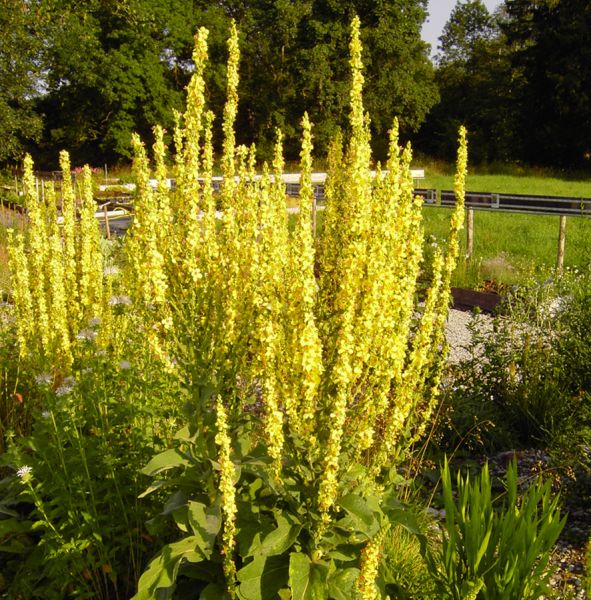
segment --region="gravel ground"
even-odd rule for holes
[[[492,329],[492,316],[482,313],[475,317],[473,313],[455,309],[451,309],[449,315],[446,326],[446,335],[450,348],[448,358],[449,362],[457,363],[471,356],[467,349],[471,341],[471,333],[468,326],[476,317],[479,329],[486,331]]]

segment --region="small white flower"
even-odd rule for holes
[[[108,303],[110,305],[131,305],[132,303],[130,297],[122,295],[116,295],[109,298]]]
[[[84,329],[79,332],[76,336],[77,341],[78,340],[89,341],[94,341],[94,340],[97,336],[97,332],[91,329]]]
[[[53,380],[52,376],[48,373],[41,373],[35,377],[35,382],[39,385],[47,385],[51,384]]]
[[[110,265],[104,268],[104,275],[107,276],[112,276],[117,275],[119,272],[118,266]]]
[[[55,392],[58,397],[62,397],[71,393],[74,387],[76,382],[73,377],[66,377],[60,386],[56,390]]]
[[[119,365],[120,369],[125,370],[132,368],[130,362],[126,360],[122,360]]]
[[[51,415],[52,414],[48,411],[42,411],[41,416],[44,419],[49,419]]]
[[[29,476],[32,472],[32,467],[25,465],[24,465],[17,470],[17,475],[19,478],[23,480]]]
[[[89,327],[93,328],[99,326],[101,323],[101,318],[99,317],[94,317],[90,319],[89,319],[88,323]]]

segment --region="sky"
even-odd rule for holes
[[[424,40],[431,44],[431,54],[434,55],[437,51],[438,39],[453,9],[456,4],[456,0],[430,0],[428,8],[429,15],[423,26],[422,32],[422,36]],[[490,12],[497,8],[502,2],[501,0],[484,0],[484,3]]]

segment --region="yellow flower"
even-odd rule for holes
[[[219,487],[221,494],[221,507],[223,518],[222,546],[221,550],[223,557],[223,566],[227,584],[230,594],[234,597],[234,592],[236,569],[233,557],[233,551],[235,546],[236,524],[236,513],[237,513],[234,482],[235,470],[231,457],[231,441],[228,426],[227,413],[219,396],[216,403],[216,423],[217,433],[215,437],[215,441],[218,448],[218,460],[220,471],[220,478]]]
[[[360,600],[375,600],[380,598],[379,590],[376,583],[384,538],[388,529],[384,526],[369,543],[365,547],[362,551],[360,572],[356,584],[356,589],[359,595]]]

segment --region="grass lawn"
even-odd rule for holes
[[[546,278],[552,274],[556,263],[558,243],[559,217],[555,216],[496,213],[488,211],[474,211],[474,254],[470,266],[461,261],[455,276],[457,285],[466,286],[477,286],[485,280],[494,280],[501,283],[513,284],[532,275],[538,278]],[[567,217],[565,267],[581,267],[591,263],[591,219],[576,217]],[[424,211],[426,234],[440,240],[445,239],[449,227],[450,209],[426,207]],[[461,255],[465,254],[465,236]]]
[[[476,287],[485,280],[493,280],[503,283],[512,284],[532,275],[543,279],[552,274],[556,263],[558,244],[559,216],[513,214],[488,211],[474,211],[474,256],[471,264],[459,263],[455,284]],[[467,191],[473,191],[558,196],[591,197],[591,181],[564,179],[534,175],[511,175],[471,174],[467,180]],[[565,267],[580,267],[591,263],[591,218],[567,217]],[[425,226],[427,234],[443,240],[447,234],[450,211],[443,208],[425,207]],[[453,190],[453,174],[430,173],[426,168],[426,177],[419,187]]]
[[[591,180],[581,180],[561,179],[554,177],[546,177],[527,175],[512,175],[468,174],[466,186],[467,191],[525,194],[556,196],[571,196],[577,198],[591,198]],[[431,173],[426,169],[426,176],[418,187],[425,188],[434,188],[440,190],[453,190],[453,174],[445,174]]]

